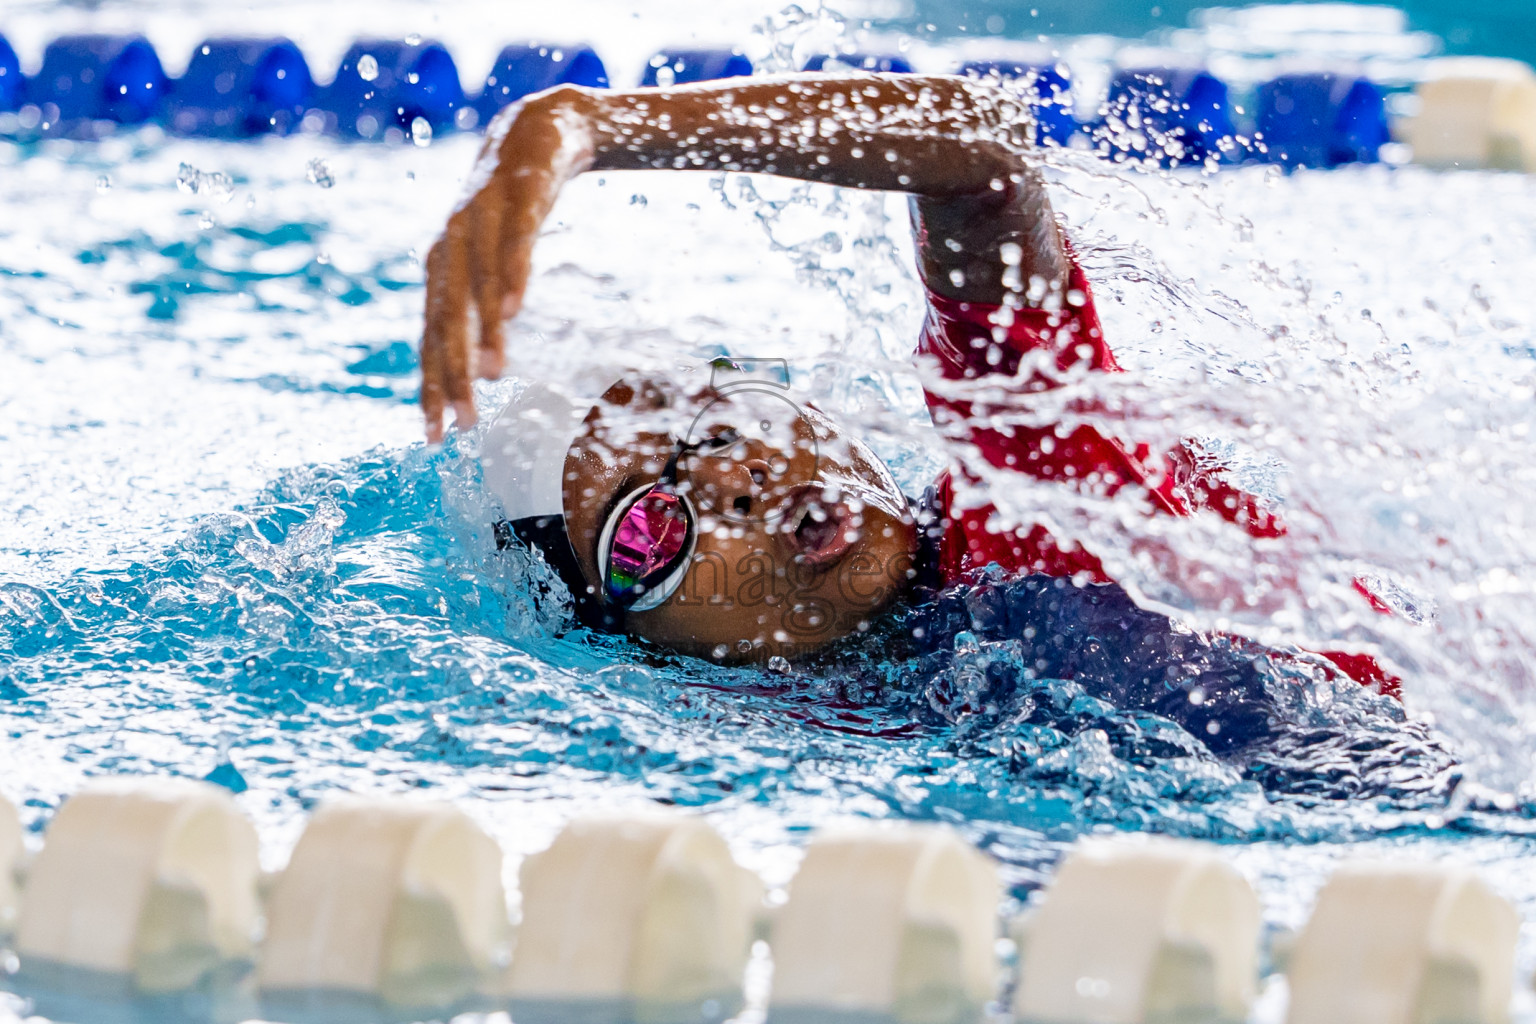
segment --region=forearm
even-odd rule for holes
[[[505,359],[504,323],[522,306],[539,229],[568,179],[586,170],[663,169],[762,172],[849,187],[899,191],[913,195],[923,275],[930,290],[965,303],[1053,308],[1063,298],[1069,267],[1040,178],[1027,159],[1028,108],[999,89],[947,76],[806,75],[718,82],[674,88],[608,92],[561,86],[507,107],[493,122],[463,198],[428,254],[426,312],[421,346],[422,406],[430,441],[442,438],[444,409],[451,405],[461,430],[476,421],[471,380],[500,375]]]
[[[728,80],[689,87],[590,93],[595,168],[693,168],[771,173],[850,187],[892,190],[932,196],[977,195],[1021,170],[1022,137],[1014,137],[1018,111],[997,108],[1004,94],[974,88],[968,80],[935,76],[793,76],[763,80]]]
[[[970,80],[944,76],[813,76],[734,80],[682,87],[608,92],[564,90],[547,101],[568,106],[587,135],[592,170],[689,169],[767,173],[847,187],[897,191],[913,195],[922,238],[920,254],[929,286],[962,301],[1033,303],[1060,286],[1068,267],[1039,175],[1027,160],[1028,107],[1007,93]]]

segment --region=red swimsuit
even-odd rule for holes
[[[986,422],[986,409],[928,391],[926,398],[937,428],[969,441],[991,465],[1054,483],[1093,488],[1107,498],[1130,486],[1142,490],[1148,514],[1188,515],[1207,508],[1259,538],[1284,536],[1284,524],[1259,506],[1255,498],[1200,470],[1185,448],[1157,456],[1144,446],[1133,449],[1085,424],[1060,437],[1054,429],[1013,426],[1006,432],[972,424]],[[965,381],[995,375],[1027,394],[1061,386],[1067,373],[1084,370],[1120,371],[1105,340],[1087,280],[1074,261],[1068,283],[1066,307],[1057,312],[959,302],[931,293],[918,353],[936,361],[944,379]],[[1014,573],[1072,576],[1098,583],[1112,582],[1097,556],[1077,546],[1061,547],[1041,525],[1015,532],[988,530],[987,523],[996,514],[995,506],[957,507],[952,477],[947,471],[939,481],[940,510],[945,519],[938,564],[945,582],[956,582],[969,572],[992,563]],[[1369,655],[1321,651],[1351,678],[1395,696],[1401,684]],[[1021,382],[1016,378],[1026,353],[1051,352],[1060,378],[1041,368]]]

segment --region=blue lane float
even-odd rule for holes
[[[83,122],[110,121],[131,126],[147,122],[159,115],[170,83],[153,47],[143,36],[79,35],[60,37],[48,45],[39,74],[28,82],[26,100],[43,108],[44,120],[66,130]]]
[[[1382,90],[1366,79],[1329,73],[1285,74],[1259,87],[1256,104],[1256,137],[1264,146],[1263,159],[1289,167],[1333,168],[1346,163],[1377,163],[1381,147],[1391,140]]]
[[[744,54],[734,50],[677,50],[658,53],[649,60],[641,81],[641,86],[662,86],[747,76],[753,73],[752,63]]]
[[[606,88],[610,83],[602,59],[590,46],[517,43],[503,49],[477,98],[466,98],[452,56],[436,41],[361,40],[348,51],[331,86],[317,88],[301,50],[288,38],[207,40],[196,49],[182,79],[169,80],[152,45],[141,36],[73,35],[49,43],[38,75],[27,80],[13,47],[0,35],[0,112],[38,110],[44,133],[91,137],[102,122],[136,125],[159,120],[180,134],[233,138],[316,128],[312,115],[321,115],[319,127],[344,136],[368,139],[408,138],[427,125],[434,133],[484,124],[509,102],[564,83]],[[1101,116],[1086,125],[1073,116],[1073,83],[1066,67],[1011,61],[968,61],[957,72],[974,77],[994,76],[1021,86],[1034,107],[1041,141],[1062,145],[1087,132],[1107,157],[1152,160],[1163,166],[1230,163],[1250,157],[1294,168],[1375,162],[1391,136],[1382,89],[1365,78],[1334,73],[1285,74],[1259,87],[1254,101],[1256,144],[1237,138],[1226,85],[1203,69],[1126,68],[1115,73]],[[751,75],[752,62],[738,50],[665,50],[649,60],[641,84],[652,87]],[[888,53],[814,55],[803,67],[808,71],[845,68],[884,73],[910,73],[908,60]]]
[[[1119,70],[1112,80],[1102,117],[1094,130],[1096,139],[1112,153],[1135,159],[1152,159],[1164,166],[1186,166],[1233,159],[1236,155],[1227,85],[1208,72],[1196,69],[1142,68]]]
[[[168,127],[181,134],[232,138],[250,137],[267,133],[287,134],[297,128],[315,97],[315,87],[307,62],[298,47],[286,38],[264,39],[209,39],[195,49],[185,74],[175,82],[167,103]]]
[[[23,101],[23,93],[24,81],[16,53],[4,36],[0,36],[0,111],[13,111],[19,108]]]
[[[606,89],[610,84],[604,62],[590,46],[559,47],[530,42],[510,45],[501,51],[474,106],[481,124],[488,122],[500,109],[525,96],[561,85],[574,85]]]
[[[913,73],[913,67],[906,59],[898,55],[851,53],[852,54],[819,55],[811,57],[804,66],[804,71],[818,71],[829,70],[828,65],[842,69],[855,70],[879,73]]]
[[[321,92],[318,105],[325,112],[326,128],[345,137],[368,139],[389,138],[391,128],[410,138],[416,119],[423,119],[434,133],[454,128],[460,113],[468,107],[455,63],[445,47],[434,41],[362,40],[353,44],[342,60],[332,84]]]
[[[1011,61],[975,61],[965,62],[957,71],[961,75],[983,79],[995,77],[1005,82],[1021,85],[1029,96],[1035,114],[1038,140],[1067,146],[1073,136],[1083,129],[1073,114],[1073,100],[1070,79],[1061,66],[1038,65]]]

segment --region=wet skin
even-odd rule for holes
[[[717,82],[671,88],[601,91],[561,86],[508,107],[492,123],[465,198],[428,254],[421,399],[429,441],[441,440],[449,407],[460,430],[476,423],[471,381],[499,376],[508,362],[503,324],[521,309],[539,229],[566,181],[588,170],[678,169],[760,172],[848,187],[903,192],[911,195],[922,275],[930,291],[961,301],[1018,307],[1060,303],[1069,263],[1028,142],[1029,113],[1019,99],[984,83],[944,76],[811,74]],[[628,614],[624,625],[631,633],[690,654],[731,662],[791,658],[863,627],[910,582],[916,530],[891,474],[863,444],[809,408],[793,419],[792,433],[759,437],[683,459],[683,477],[700,518],[692,566],[679,591],[656,609]],[[614,392],[594,410],[567,461],[563,508],[578,561],[590,587],[602,585],[597,543],[606,515],[622,500],[657,477],[682,437],[761,422],[736,390],[725,396],[656,382]]]
[[[522,306],[538,231],[566,181],[586,171],[651,169],[765,173],[845,187],[899,192],[909,195],[921,274],[929,292],[960,302],[1012,308],[1060,308],[1070,264],[1039,170],[1027,101],[994,85],[945,75],[813,74],[736,79],[657,89],[602,90],[560,86],[508,107],[492,121],[466,193],[426,260],[426,313],[421,348],[421,402],[429,441],[441,440],[449,407],[460,430],[476,423],[472,380],[499,376],[507,363],[503,326]],[[753,462],[797,474],[797,441],[734,448],[736,458],[689,459],[689,473],[704,505],[695,563],[679,595],[658,608],[629,616],[631,632],[691,653],[740,661],[804,651],[857,628],[889,601],[905,580],[914,535],[888,474],[864,447],[812,412],[805,419],[823,452],[812,482],[779,494],[754,492]],[[584,573],[597,583],[596,530],[613,497],[655,478],[675,442],[676,422],[639,424],[616,402],[603,406],[573,456],[564,504]],[[676,404],[642,405],[635,412],[676,414]],[[749,503],[740,523],[729,514],[739,498]],[[1029,402],[1027,390],[1013,393],[1012,403]]]
[[[698,515],[692,564],[677,591],[659,607],[626,615],[626,630],[681,652],[726,663],[763,662],[777,655],[789,659],[865,627],[909,584],[917,533],[905,499],[885,466],[869,449],[820,413],[761,393],[694,390],[670,381],[648,380],[616,384],[593,410],[567,458],[564,503],[567,526],[583,575],[594,590],[603,587],[599,541],[604,522],[621,501],[656,480],[681,439],[740,437],[735,443],[687,455],[680,461],[678,486]]]
[[[475,376],[496,379],[507,365],[503,324],[521,309],[540,228],[567,180],[587,171],[647,169],[758,172],[846,187],[903,192],[912,199],[922,277],[933,292],[961,301],[1020,307],[1059,304],[1069,264],[1028,137],[1031,115],[1021,99],[982,81],[938,75],[811,74],[702,83],[661,89],[592,90],[562,85],[503,109],[492,122],[465,196],[427,256],[425,321],[421,345],[421,401],[429,441],[442,439],[444,414],[450,406],[461,431],[477,422],[471,384]]]

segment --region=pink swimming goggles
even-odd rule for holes
[[[656,482],[636,490],[619,502],[607,518],[599,536],[598,549],[606,601],[625,611],[635,612],[653,609],[664,603],[680,586],[691,564],[697,529],[697,513],[678,482],[680,459],[699,450],[726,447],[741,439],[735,431],[729,430],[696,443],[680,441]]]

